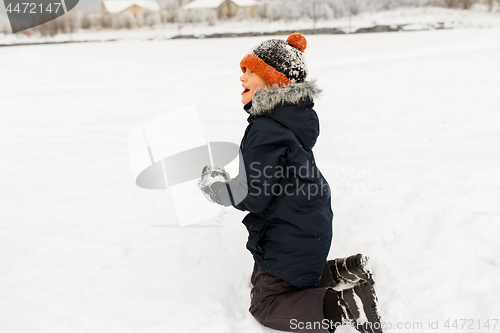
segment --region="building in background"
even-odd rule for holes
[[[128,12],[136,16],[139,14],[142,14],[146,12],[160,12],[160,6],[156,0],[103,0],[102,9],[104,14],[122,14]]]
[[[214,16],[219,19],[223,19],[235,17],[244,18],[250,18],[255,16],[257,11],[257,4],[255,0],[195,0],[182,7],[182,10],[196,16]]]

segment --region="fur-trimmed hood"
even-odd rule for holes
[[[279,88],[275,86],[255,93],[251,102],[245,105],[245,109],[250,115],[249,122],[256,118],[261,117],[270,118],[284,126],[290,130],[296,135],[304,149],[309,150],[314,146],[319,135],[319,120],[317,115],[313,108],[313,98],[318,95],[320,91],[316,86],[314,82],[292,83],[292,84]]]
[[[284,87],[280,87],[276,85],[265,89],[261,91],[258,88],[253,97],[251,103],[244,108],[251,116],[255,117],[267,112],[271,112],[277,105],[289,103],[297,104],[302,100],[308,99],[312,101],[315,97],[321,93],[321,91],[316,85],[315,81],[308,81],[310,82],[291,83]]]

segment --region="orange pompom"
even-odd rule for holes
[[[302,52],[304,52],[307,46],[307,41],[304,35],[300,33],[293,33],[287,38],[286,42],[292,46],[292,47],[296,48]]]

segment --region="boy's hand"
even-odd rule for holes
[[[223,186],[230,178],[229,174],[224,170],[215,166],[213,170],[210,166],[205,166],[202,171],[201,177],[200,181],[198,185],[202,191],[204,195],[210,202],[215,203],[221,203],[217,195],[217,192],[221,186]]]

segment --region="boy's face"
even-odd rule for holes
[[[254,72],[248,69],[245,69],[245,73],[240,77],[240,81],[242,82],[242,86],[245,90],[241,93],[242,97],[242,103],[245,104],[249,103],[252,99],[254,94],[257,87],[261,90],[268,86],[266,82]]]

